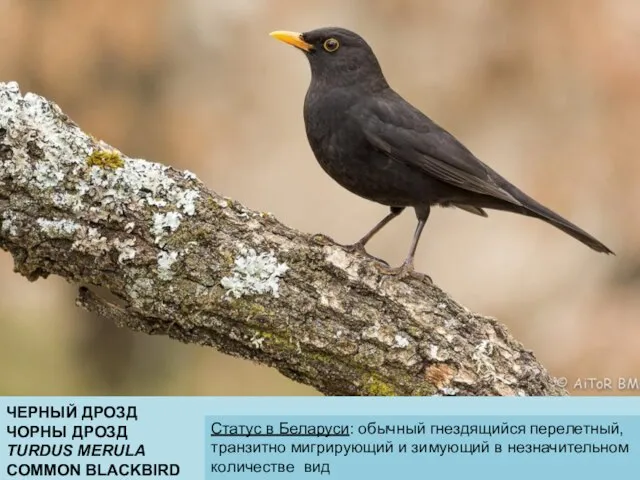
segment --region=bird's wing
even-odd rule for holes
[[[520,206],[520,202],[495,182],[499,175],[479,160],[454,137],[404,100],[393,91],[386,95],[370,97],[360,102],[350,109],[351,118],[356,121],[370,143],[376,148],[387,153],[389,157],[421,170],[444,182],[462,189],[486,195],[506,201]]]

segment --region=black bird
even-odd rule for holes
[[[432,206],[456,207],[487,218],[486,208],[516,213],[540,219],[558,228],[596,251],[611,254],[611,250],[592,236],[528,196],[482,162],[453,136],[405,100],[388,85],[375,54],[363,38],[349,30],[331,27],[318,29],[304,33],[273,31],[270,35],[303,51],[310,62],[312,78],[304,101],[304,118],[308,140],[317,160],[325,172],[346,189],[359,196],[390,207],[390,213],[360,240],[347,248],[365,253],[365,244],[380,230],[407,207],[414,207],[418,222],[408,254],[402,266],[394,269],[386,269],[388,273],[408,273],[412,271],[415,251]]]

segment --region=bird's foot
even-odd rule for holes
[[[355,253],[365,255],[369,255],[365,248],[365,246],[360,242],[356,242],[356,243],[348,245],[342,245],[343,249],[351,253]]]
[[[364,245],[360,241],[350,245],[343,245],[342,247],[348,252],[362,255],[371,259],[385,267],[389,268],[389,264],[386,261],[367,252]]]
[[[384,275],[395,276],[401,278],[405,277],[411,274],[414,270],[413,264],[403,263],[400,267],[393,267],[380,265],[375,267]]]
[[[395,278],[399,279],[403,279],[408,277],[412,277],[422,281],[426,280],[430,283],[432,283],[432,279],[427,275],[416,271],[412,262],[404,262],[401,266],[397,267],[392,267],[381,265],[376,265],[376,267],[381,274],[397,277]]]

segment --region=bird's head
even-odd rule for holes
[[[310,63],[313,80],[330,86],[338,86],[359,84],[371,88],[388,86],[385,80],[378,61],[373,51],[364,39],[354,32],[342,28],[330,27],[317,29],[303,33],[284,31],[276,31],[269,34],[273,37],[297,48],[304,52]]]

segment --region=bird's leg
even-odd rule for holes
[[[430,207],[426,207],[416,208],[416,215],[418,219],[418,223],[416,228],[414,234],[408,255],[403,263],[400,267],[393,268],[379,267],[382,273],[390,275],[394,275],[401,277],[414,273],[414,259],[416,250],[423,230],[428,218],[430,211]]]
[[[343,247],[349,251],[362,253],[371,256],[366,251],[365,246],[378,232],[392,220],[402,213],[405,207],[390,207],[390,213],[387,215],[380,221],[366,234],[357,242],[353,244]]]

